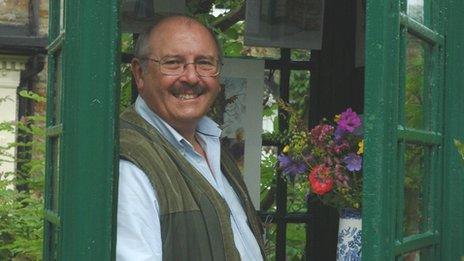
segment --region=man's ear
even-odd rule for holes
[[[143,89],[144,83],[143,77],[144,71],[140,60],[136,58],[133,58],[131,62],[131,66],[132,72],[135,82],[136,83],[138,92],[141,93]]]

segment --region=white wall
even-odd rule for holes
[[[28,57],[20,56],[4,55],[0,54],[0,100],[1,98],[0,107],[0,122],[11,122],[17,120],[17,99],[16,94],[20,81],[20,72],[25,69],[25,63]],[[15,133],[0,131],[0,147],[5,147],[10,143],[15,141],[16,137]],[[10,161],[11,162],[0,162],[0,177],[2,177],[4,172],[13,172],[15,169],[15,163]],[[7,151],[8,154],[15,155],[16,151],[12,148]]]

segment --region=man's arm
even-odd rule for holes
[[[149,260],[162,260],[162,245],[160,229],[159,206],[156,198],[156,194],[144,172],[129,161],[120,160],[119,167],[118,209],[117,216],[117,236],[116,261]]]

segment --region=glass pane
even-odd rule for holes
[[[50,260],[58,260],[58,252],[59,232],[59,228],[58,228],[54,225],[50,223],[46,224],[49,226],[49,235],[48,233],[49,240],[48,238],[49,245],[49,249],[48,249],[50,257]]]
[[[276,224],[273,224],[265,221],[263,222],[264,232],[264,238],[265,244],[264,249],[266,257],[266,260],[275,260],[276,237]]]
[[[53,100],[53,116],[52,114],[54,124],[59,124],[61,121],[61,100],[62,78],[62,57],[61,52],[60,52],[56,54],[54,72],[55,80],[52,88],[54,93]]]
[[[406,68],[405,104],[405,126],[418,129],[424,129],[430,125],[425,123],[426,113],[425,109],[427,104],[426,99],[430,97],[430,95],[426,95],[430,90],[428,82],[426,81],[427,77],[425,75],[425,56],[426,44],[414,36],[408,34],[408,40]]]
[[[279,97],[279,92],[280,70],[265,70],[265,87],[263,99],[263,133],[272,133],[278,129],[278,108],[277,101]]]
[[[424,167],[426,163],[426,152],[425,147],[419,145],[407,144],[405,152],[405,169],[404,192],[404,237],[422,232],[423,230],[425,219],[425,213],[423,213],[425,204],[425,197],[424,193],[426,172]]]
[[[407,14],[414,19],[422,23],[424,22],[424,0],[407,0]]]
[[[310,51],[305,49],[292,49],[291,52],[291,60],[294,61],[309,61],[310,59]]]
[[[29,21],[29,0],[0,0],[0,25],[18,25],[20,26],[27,25]]]
[[[260,210],[265,213],[268,212],[276,212],[276,204],[275,200],[276,194],[276,180],[277,174],[276,170],[277,156],[277,147],[273,146],[263,146],[262,149],[261,164],[260,195],[261,204],[260,205]]]
[[[59,3],[60,12],[59,13],[60,17],[59,22],[60,20],[60,31],[63,30],[64,30],[65,24],[65,5],[64,0],[60,0]]]
[[[410,261],[431,260],[436,260],[434,259],[433,259],[432,254],[431,248],[425,248],[427,249],[422,249],[414,251],[404,254],[401,256],[397,258],[397,260],[406,261]]]
[[[60,155],[59,151],[60,145],[60,138],[53,138],[51,142],[52,142],[51,151],[52,158],[51,159],[51,164],[53,165],[51,173],[52,173],[51,178],[50,176],[51,182],[51,210],[58,212],[59,206],[59,193],[60,171],[60,164],[59,166],[60,159]]]
[[[295,260],[295,261],[304,260],[305,249],[306,241],[306,224],[287,224],[286,247],[286,260],[290,261]]]

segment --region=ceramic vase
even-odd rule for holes
[[[342,209],[340,216],[338,237],[337,252],[337,261],[357,261],[361,260],[361,246],[362,224],[361,213],[359,210],[349,209]]]

